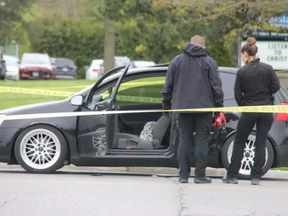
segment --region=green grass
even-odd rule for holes
[[[76,92],[82,89],[91,84],[95,83],[95,80],[39,80],[23,80],[19,81],[0,81],[0,87],[8,87],[27,88],[38,89],[58,91],[63,91]],[[66,99],[66,97],[60,96],[55,96],[37,95],[17,93],[1,92],[0,88],[0,110],[12,107],[36,103],[53,101]]]
[[[271,168],[271,170],[275,170],[288,171],[288,167],[280,167],[276,168]]]

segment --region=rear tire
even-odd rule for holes
[[[55,128],[51,126],[47,125],[35,125],[30,127],[23,130],[17,138],[16,140],[14,149],[16,158],[21,167],[27,171],[33,173],[51,173],[63,166],[67,155],[67,144],[65,139],[63,135]]]
[[[255,150],[254,146],[256,137],[256,133],[252,132],[248,137],[244,151],[243,159],[241,162],[241,166],[239,171],[239,175],[238,175],[240,179],[251,179],[251,169],[254,163]],[[233,147],[234,144],[235,134],[231,136],[226,140],[222,149],[222,162],[227,171],[231,162],[231,159]],[[271,167],[273,163],[274,158],[274,154],[272,145],[268,139],[266,141],[266,146],[265,163],[262,170],[263,170],[263,175],[268,172],[268,171]]]

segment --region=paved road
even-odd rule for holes
[[[0,167],[0,216],[29,216],[33,215],[50,216],[91,216],[97,215],[104,216],[116,215],[151,216],[232,216],[288,216],[288,174],[283,172],[276,178],[267,177],[262,180],[260,186],[252,186],[249,181],[240,180],[238,185],[232,185],[222,184],[220,177],[213,177],[213,183],[208,185],[195,185],[192,177],[189,184],[177,184],[177,177],[158,177],[154,175],[133,175],[121,172],[96,172],[87,170],[83,167],[83,172],[71,169],[48,175],[36,174],[29,174],[19,169],[10,169]]]

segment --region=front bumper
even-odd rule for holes
[[[54,78],[53,72],[50,70],[39,68],[28,69],[30,68],[26,69],[21,69],[20,72],[20,78],[29,79],[50,79]]]

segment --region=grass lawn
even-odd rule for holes
[[[34,80],[8,81],[4,81],[0,80],[0,87],[8,87],[27,88],[47,90],[61,91],[76,92],[82,89],[91,84],[95,83],[95,80]],[[54,96],[38,95],[18,93],[1,92],[0,88],[0,110],[12,107],[36,103],[52,101],[61,100],[67,97],[59,96]]]
[[[272,168],[271,170],[275,170],[288,171],[288,167],[280,167],[276,168]]]

